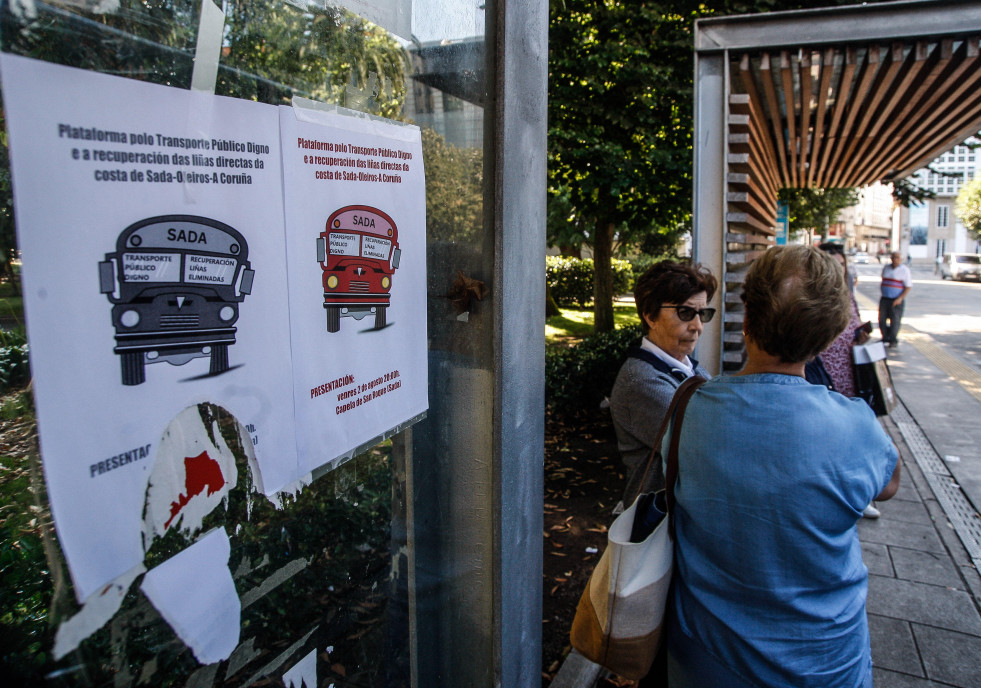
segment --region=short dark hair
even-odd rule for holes
[[[851,314],[851,303],[842,268],[831,256],[813,247],[800,245],[772,247],[752,263],[746,277],[741,298],[745,306],[744,331],[762,350],[786,363],[806,362],[828,347],[848,325]]]
[[[693,264],[664,260],[651,266],[638,279],[634,288],[634,296],[637,310],[646,331],[647,327],[644,317],[656,318],[662,304],[682,304],[693,296],[704,291],[710,301],[717,288],[717,281],[710,271],[699,264]]]

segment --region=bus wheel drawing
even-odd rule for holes
[[[331,333],[339,332],[340,328],[340,323],[341,311],[340,307],[334,306],[329,306],[325,305],[327,325],[327,331]]]
[[[212,347],[209,373],[213,375],[219,374],[228,370],[229,366],[228,351],[228,344],[217,344]]]
[[[322,281],[327,332],[332,333],[340,331],[341,317],[350,317],[359,321],[370,315],[374,315],[374,330],[385,327],[394,273],[399,266],[401,251],[398,244],[398,230],[393,220],[385,212],[369,206],[349,205],[334,211],[328,218],[325,229],[317,239],[318,260],[322,269]]]
[[[131,386],[141,384],[145,381],[145,371],[143,358],[143,354],[139,352],[122,352],[120,355],[121,366],[122,384]]]
[[[145,381],[145,364],[159,362],[182,365],[195,358],[210,357],[210,374],[215,375],[229,370],[228,346],[235,343],[239,305],[251,291],[254,277],[248,258],[248,247],[243,235],[228,225],[212,219],[187,215],[167,215],[145,219],[128,226],[118,237],[115,252],[109,253],[99,265],[101,290],[113,305],[112,315],[116,344],[114,351],[120,356],[122,384],[126,386],[140,385]]]

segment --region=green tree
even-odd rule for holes
[[[829,227],[837,221],[842,210],[857,203],[860,195],[854,188],[786,188],[779,191],[779,199],[787,204],[791,234],[798,234],[802,232],[811,232],[820,235],[822,241],[827,241]]]
[[[481,227],[483,207],[483,157],[480,149],[458,147],[448,142],[431,128],[422,128],[422,146],[425,163],[427,219],[427,233],[430,238],[446,241],[473,241]]]
[[[320,101],[361,109],[390,118],[400,118],[405,92],[405,76],[408,60],[406,52],[384,30],[344,9],[309,4],[303,11],[288,3],[274,3],[234,0],[226,6],[226,28],[217,93],[274,103],[285,102],[294,94]]]
[[[549,105],[549,175],[551,187],[564,189],[594,254],[596,269],[594,284],[595,331],[613,330],[613,296],[611,263],[619,227],[648,229],[675,226],[690,214],[692,73],[691,31],[697,11],[694,3],[666,4],[559,0],[550,4]]]
[[[588,243],[588,230],[583,225],[583,218],[576,210],[572,202],[569,189],[564,186],[556,186],[548,189],[548,194],[546,216],[546,232],[548,246],[558,248],[563,256],[574,258],[581,258],[583,245]]]
[[[549,62],[549,182],[554,199],[568,191],[569,204],[587,243],[593,247],[595,262],[595,328],[598,333],[613,329],[611,262],[617,242],[623,246],[651,234],[680,235],[689,222],[692,203],[693,49],[694,21],[701,17],[827,6],[831,4],[857,4],[851,0],[684,0],[673,2],[598,0],[552,0],[550,7]]]
[[[926,200],[935,198],[936,194],[928,189],[922,188],[908,178],[892,181],[893,189],[892,194],[895,202],[904,207],[910,207],[910,206],[924,203]]]
[[[956,198],[954,208],[955,214],[971,236],[976,239],[981,239],[981,179],[975,179],[962,186]]]

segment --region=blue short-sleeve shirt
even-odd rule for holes
[[[674,604],[679,625],[691,639],[734,672],[755,685],[833,688],[861,686],[871,665],[865,606],[868,579],[855,526],[864,509],[888,484],[898,459],[897,450],[865,402],[845,397],[791,375],[759,374],[718,378],[703,385],[688,406],[681,431],[676,499],[676,563]]]

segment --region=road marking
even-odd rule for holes
[[[948,352],[934,341],[929,334],[919,331],[907,325],[904,329],[903,340],[909,342],[941,370],[949,376],[977,400],[981,402],[981,373]],[[856,299],[862,308],[869,310],[877,309],[877,305],[865,295],[858,293]]]

